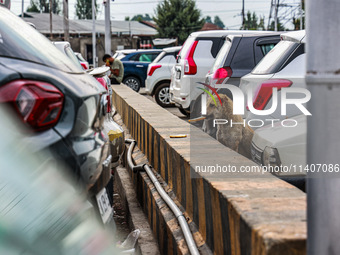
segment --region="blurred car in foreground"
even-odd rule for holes
[[[93,209],[83,196],[82,198],[70,183],[70,179],[66,180],[67,174],[62,164],[43,152],[33,153],[32,144],[24,142],[25,138],[21,135],[26,133],[18,119],[14,118],[4,111],[6,107],[3,104],[0,108],[0,117],[3,122],[0,128],[0,196],[1,200],[0,207],[0,254],[27,254],[36,255],[41,254],[82,255],[105,254],[117,254],[113,233],[104,231],[101,225],[96,221]]]
[[[153,49],[151,50],[124,50],[116,51],[113,57],[121,60],[124,66],[124,74],[123,83],[131,88],[135,91],[138,92],[141,87],[145,87],[145,81],[147,77],[147,70],[149,65],[163,50]]]
[[[107,91],[94,78],[84,72],[80,65],[74,63],[51,44],[49,40],[8,10],[0,6],[0,32],[2,39],[0,45],[0,103],[10,106],[13,112],[31,131],[25,135],[24,139],[31,144],[33,149],[37,152],[42,151],[50,151],[57,159],[66,163],[76,183],[94,199],[100,193],[104,192],[111,178],[110,160],[113,158],[110,154],[110,146],[102,131],[104,127],[103,123],[107,113]],[[101,201],[97,200],[99,208]]]
[[[258,110],[266,110],[270,108],[273,102],[272,97],[272,89],[277,87],[278,91],[277,95],[278,105],[281,105],[281,88],[289,87],[302,88],[306,88],[305,77],[306,70],[305,37],[305,31],[296,31],[292,32],[288,32],[281,35],[282,40],[270,51],[252,71],[250,74],[246,75],[241,78],[240,88],[244,94],[248,94],[250,89],[252,95],[254,108]],[[279,106],[274,112],[269,115],[261,116],[253,114],[249,111],[249,107],[246,102],[246,110],[244,118],[245,118],[247,122],[251,119],[259,119],[263,121],[268,118],[280,120],[291,117],[296,116],[301,114],[301,111],[294,105],[288,104],[287,106],[286,115],[281,115],[281,110]],[[302,95],[295,93],[289,93],[289,99],[298,98]],[[256,129],[256,127],[251,128]]]
[[[171,69],[174,65],[176,61],[176,58],[181,48],[182,47],[179,46],[175,47],[164,48],[163,50],[151,64],[149,65],[147,73],[147,77],[145,81],[146,87],[146,93],[152,96],[154,96],[156,101],[160,106],[165,107],[171,105],[170,100],[169,88],[170,84],[171,73]]]

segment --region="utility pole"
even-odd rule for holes
[[[307,71],[306,78],[307,88],[311,93],[311,99],[307,105],[308,109],[313,115],[308,117],[307,134],[307,162],[310,167],[313,164],[326,164],[331,167],[337,166],[333,171],[327,167],[327,172],[308,172],[307,177],[307,222],[308,226],[307,251],[307,255],[334,254],[340,254],[340,219],[339,215],[340,209],[340,198],[339,194],[340,186],[340,174],[338,171],[340,138],[339,134],[340,118],[339,104],[340,92],[340,75],[339,71],[340,61],[339,41],[340,31],[340,16],[338,12],[340,8],[340,2],[337,0],[328,0],[327,2],[320,0],[307,0],[306,5],[307,61]]]
[[[22,0],[22,9],[21,16],[23,20],[24,18],[24,0]]]
[[[275,2],[275,11],[274,16],[275,14],[274,19],[274,27],[275,25],[274,31],[278,31],[277,24],[278,26],[278,10],[279,0],[274,0]]]
[[[267,30],[269,30],[270,26],[271,19],[272,15],[273,7],[273,0],[271,0],[271,5],[269,15],[267,27]]]
[[[92,21],[93,25],[92,32],[92,50],[93,66],[94,68],[97,67],[97,63],[96,48],[96,26],[95,21],[96,21],[95,4],[95,0],[92,0]]]
[[[304,29],[303,28],[303,19],[302,21],[303,17],[303,0],[301,0],[300,7],[300,30]]]
[[[242,28],[244,31],[245,27],[245,19],[244,4],[244,0],[242,0]]]
[[[63,17],[64,15],[63,19],[64,23],[63,21],[64,31],[64,41],[69,41],[69,26],[68,9],[68,0],[63,0]]]
[[[105,10],[105,53],[111,55],[111,30],[110,13],[110,0],[104,0]]]
[[[49,1],[50,5],[49,11],[50,19],[50,38],[51,40],[53,36],[52,31],[52,0]]]

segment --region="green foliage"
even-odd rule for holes
[[[129,21],[130,19],[129,15],[128,17],[127,15],[125,18],[125,21]]]
[[[26,10],[28,12],[38,12],[39,14],[40,10],[42,13],[49,13],[50,9],[50,7],[49,0],[31,0],[30,5]],[[56,14],[59,14],[61,10],[59,0],[52,0],[52,12]]]
[[[135,21],[139,21],[139,22],[144,20],[145,21],[150,21],[153,19],[148,15],[150,14],[145,14],[145,16],[144,16],[140,14],[136,15],[130,20]]]
[[[153,18],[157,25],[158,36],[164,38],[178,38],[179,45],[183,43],[189,35],[192,32],[200,30],[206,21],[201,17],[201,12],[197,8],[194,0],[165,0],[158,4],[156,10],[156,16]]]
[[[251,13],[252,12],[248,11],[245,18],[244,25],[244,29],[247,30],[265,30],[264,27],[264,17],[260,17],[260,21],[259,21],[257,16],[255,12]]]
[[[213,23],[211,17],[212,16],[206,16],[205,20],[207,24],[208,23]]]
[[[92,1],[90,0],[77,0],[75,7],[76,11],[76,15],[78,19],[92,19]],[[95,4],[96,14],[98,10],[98,6],[95,0]]]
[[[278,18],[277,29],[277,31],[283,31],[287,30],[280,21]],[[274,31],[275,29],[275,21],[272,21],[270,25],[268,30]]]
[[[214,19],[214,24],[222,28],[225,28],[225,26],[221,19],[220,20],[219,16],[215,16]]]

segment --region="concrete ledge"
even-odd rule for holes
[[[168,185],[188,215],[192,219],[209,248],[216,254],[306,254],[306,197],[304,193],[289,184],[270,175],[246,174],[236,177],[228,173],[221,173],[213,175],[203,174],[198,175],[199,178],[192,178],[192,169],[190,165],[190,152],[205,157],[205,152],[201,148],[207,149],[215,156],[205,162],[212,164],[217,161],[225,165],[232,164],[239,168],[243,165],[254,165],[251,161],[224,146],[201,131],[191,126],[149,100],[133,91],[125,86],[114,86],[113,102],[123,121],[147,159]],[[181,133],[188,134],[187,138],[174,140],[170,138],[170,134]],[[197,162],[191,162],[192,166]],[[194,139],[199,136],[199,140]]]

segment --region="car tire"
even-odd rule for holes
[[[123,80],[123,84],[127,85],[129,87],[135,91],[138,92],[140,90],[141,84],[140,80],[137,78],[133,76],[129,76],[127,77]]]
[[[171,106],[170,99],[170,95],[169,90],[170,84],[166,82],[161,84],[156,88],[154,95],[156,101],[160,106],[165,107]]]
[[[181,113],[187,117],[191,116],[190,115],[190,113],[186,111],[182,108],[178,108]]]

